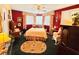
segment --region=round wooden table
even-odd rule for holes
[[[23,43],[20,48],[22,52],[29,53],[38,53],[38,54],[42,53],[46,51],[47,47],[45,43],[41,41],[27,41]]]

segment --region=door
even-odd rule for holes
[[[2,32],[2,23],[1,25],[2,20],[1,13],[0,14],[0,32]]]

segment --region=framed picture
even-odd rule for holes
[[[17,20],[18,22],[22,22],[22,17],[18,17]]]
[[[11,13],[10,15],[11,11],[9,9],[8,12],[8,19],[11,19]]]

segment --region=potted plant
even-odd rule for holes
[[[79,13],[77,13],[79,12],[75,13],[72,15],[73,19],[72,17],[73,24],[71,25],[74,25],[79,26]]]

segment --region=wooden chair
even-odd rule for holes
[[[4,43],[2,44],[0,44],[0,55],[7,53],[8,48],[6,48]]]
[[[64,29],[62,33],[62,43],[63,41],[66,45],[67,44],[68,38],[68,30],[66,29]]]

